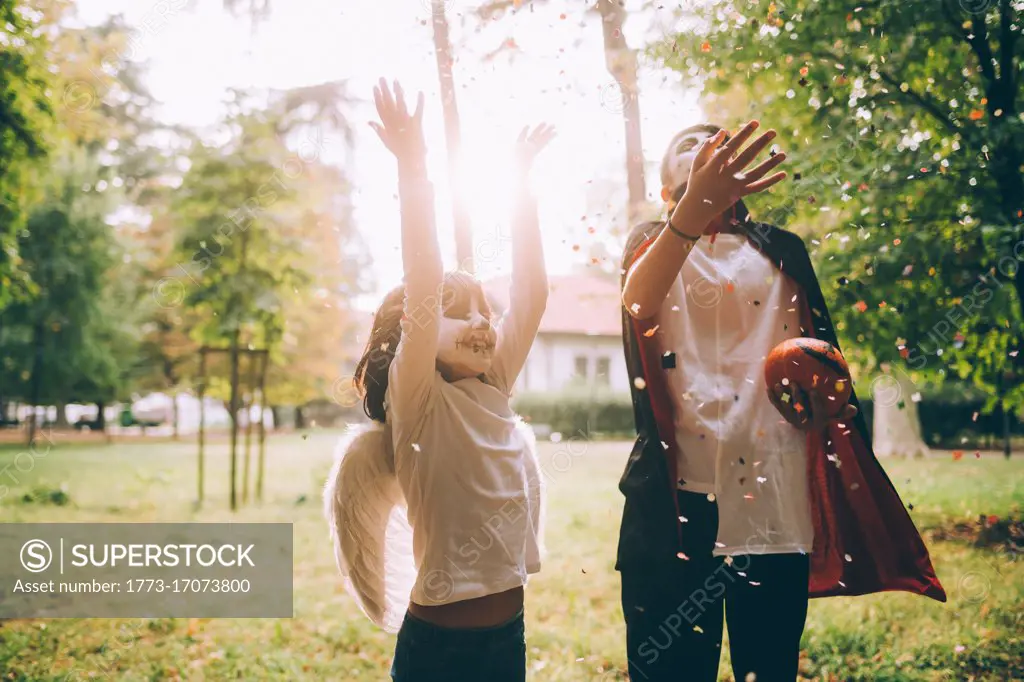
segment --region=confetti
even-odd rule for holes
[[[733,562],[733,558],[730,556],[726,556],[724,560],[724,563],[731,566]]]
[[[866,311],[868,307],[866,303],[862,300],[856,303],[854,307],[860,312],[862,312],[862,313]]]
[[[681,551],[676,554],[679,559],[689,561],[689,557],[683,552]]]
[[[760,586],[761,584],[760,582],[754,581],[750,581],[750,584],[753,586]],[[748,677],[749,679],[749,676]]]
[[[634,386],[639,390],[644,390],[646,387],[646,381],[642,377],[638,377],[634,379]]]
[[[684,516],[679,516],[679,521],[682,523],[687,523],[688,521],[688,519]]]
[[[707,496],[707,500],[710,502],[715,502],[716,498],[715,494],[710,492]]]
[[[850,554],[846,553],[848,554],[844,554],[844,559],[848,562],[852,562],[852,558]]]
[[[661,325],[656,325],[650,329],[646,330],[643,335],[648,338],[652,337],[657,331],[660,326]]]
[[[696,624],[693,629],[695,631],[699,633],[703,634],[704,631],[703,630],[700,626],[696,626]]]
[[[419,452],[421,451],[420,445],[418,443],[414,443],[413,442],[412,447],[414,450],[414,451]]]
[[[967,648],[964,646],[959,644],[954,647],[955,654],[956,653],[962,653]]]
[[[669,351],[664,353],[661,359],[662,369],[676,369],[676,353]]]
[[[952,457],[954,461],[956,461],[960,460],[963,456],[963,451],[958,450],[954,450],[952,453]]]

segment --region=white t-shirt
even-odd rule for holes
[[[661,351],[676,353],[676,368],[664,370],[673,406],[680,489],[714,495],[719,509],[719,527],[715,555],[804,552],[812,551],[813,533],[806,466],[806,436],[783,419],[767,397],[763,372],[765,357],[778,342],[801,335],[796,286],[784,276],[740,234],[719,234],[714,244],[704,235],[688,256],[658,316]]]
[[[546,305],[547,281],[540,257],[514,263],[509,309],[497,326],[497,339],[491,367],[483,381],[475,377],[448,383],[436,369],[439,323],[443,313],[437,272],[407,271],[402,335],[390,367],[386,409],[394,446],[396,475],[407,502],[417,576],[410,598],[416,604],[431,606],[481,597],[525,585],[528,575],[540,571],[543,487],[532,435],[510,408],[510,395],[535,338]],[[403,189],[403,200],[423,202],[433,197],[430,186]]]

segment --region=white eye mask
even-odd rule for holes
[[[671,159],[669,165],[670,187],[677,188],[681,185],[688,182],[691,169],[693,165],[697,151],[700,145],[699,144],[695,147],[680,155],[674,155]]]

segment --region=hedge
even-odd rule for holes
[[[521,394],[514,399],[513,407],[527,422],[536,425],[544,424],[550,427],[552,432],[559,432],[568,436],[581,436],[592,437],[598,435],[631,438],[635,436],[635,424],[630,394],[601,391],[588,392],[580,389],[558,392]]]
[[[513,407],[528,423],[549,426],[552,432],[559,432],[567,436],[578,435],[632,438],[635,434],[633,407],[628,393],[572,388],[561,392],[525,393],[514,398]],[[922,391],[922,400],[917,404],[924,439],[929,446],[946,449],[1001,447],[1003,433],[1002,416],[998,410],[988,415],[980,414],[984,399],[968,391],[954,396],[948,390],[934,393]],[[873,402],[869,396],[859,399],[870,434],[872,426]],[[1024,437],[1024,422],[1011,415],[1010,428],[1013,437]],[[980,413],[975,421],[974,412]]]

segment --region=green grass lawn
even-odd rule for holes
[[[341,588],[320,507],[320,490],[330,464],[336,431],[270,438],[265,501],[232,513],[227,508],[227,446],[219,443],[207,453],[207,504],[195,511],[195,444],[121,444],[98,446],[56,446],[29,456],[17,448],[0,448],[0,472],[11,463],[0,483],[0,522],[294,522],[294,619],[160,619],[29,620],[0,622],[0,680],[374,680],[386,680],[395,638],[370,626]],[[805,678],[822,680],[1004,680],[1024,678],[1023,616],[1024,570],[1006,552],[976,548],[966,541],[928,539],[938,575],[950,596],[946,604],[903,593],[812,600],[803,642]],[[624,632],[619,601],[619,582],[613,566],[622,499],[615,486],[629,445],[607,442],[544,444],[542,455],[552,476],[549,487],[548,558],[527,589],[527,633],[532,681],[625,680]],[[1018,514],[1024,500],[1024,460],[975,458],[885,462],[890,475],[925,535],[988,515]],[[68,499],[59,506],[45,493],[63,488]],[[727,652],[722,659],[722,679],[729,679]]]

